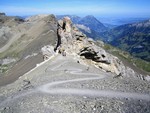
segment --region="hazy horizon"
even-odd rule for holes
[[[6,0],[4,1],[0,1],[0,12],[4,12],[8,15],[22,16],[29,15],[44,14],[48,14],[63,15],[68,14],[81,16],[90,15],[105,17],[109,18],[110,17],[115,18],[119,17],[146,18],[150,17],[150,10],[148,10],[150,6],[150,1],[148,0],[123,0],[78,0],[71,0],[73,1],[67,0],[60,0],[62,1],[54,0],[56,1],[50,0],[42,0],[44,1],[38,0],[32,0],[28,1],[24,0]]]

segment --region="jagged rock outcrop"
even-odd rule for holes
[[[116,74],[116,75],[132,77],[137,77],[141,79],[141,78],[143,79],[142,75],[138,75],[138,74],[128,67],[127,67],[116,57],[108,53],[102,48],[96,45],[94,40],[88,38],[73,25],[69,17],[66,17],[62,19],[64,20],[59,20],[58,23],[58,32],[57,30],[58,38],[58,43],[56,48],[60,54],[61,53],[67,55],[73,55],[76,57],[80,57],[84,63],[90,62],[90,64],[102,69],[106,71],[107,72],[111,72]]]

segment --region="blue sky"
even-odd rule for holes
[[[0,0],[0,12],[4,12],[9,15],[21,15],[19,16],[25,15],[44,14],[58,14],[56,15],[65,14],[69,14],[82,16],[87,15],[104,16],[109,17],[109,16],[113,17],[117,16],[128,17],[150,17],[150,0]]]

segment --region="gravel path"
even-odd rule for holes
[[[86,65],[82,65],[77,63],[77,59],[72,59],[72,57],[63,57],[59,55],[42,64],[33,70],[21,77],[15,82],[9,85],[0,88],[0,112],[9,113],[11,112],[20,113],[20,112],[25,113],[29,112],[34,113],[98,113],[102,112],[113,113],[145,113],[150,113],[150,83],[144,81],[133,79],[132,81],[128,78],[113,78],[112,74],[104,72],[91,66],[90,66],[88,70]]]

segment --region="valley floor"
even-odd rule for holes
[[[12,113],[10,112],[19,113],[63,113],[101,113],[99,112],[106,113],[150,113],[150,83],[146,81],[139,80],[134,78],[115,78],[113,74],[96,68],[92,66],[83,65],[78,62],[78,58],[73,58],[72,56],[68,56],[64,57],[60,55],[56,55],[47,61],[43,62],[39,66],[20,77],[15,82],[5,86],[0,87],[0,112],[5,113]]]

